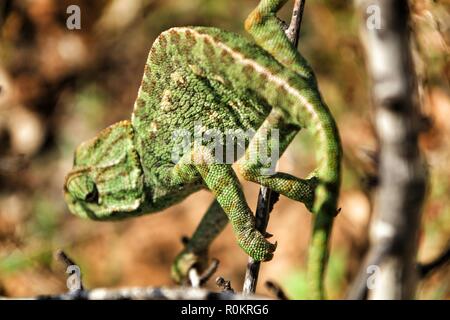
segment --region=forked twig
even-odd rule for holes
[[[201,274],[199,274],[197,269],[195,267],[190,269],[189,268],[188,276],[190,284],[193,288],[198,288],[204,285],[212,276],[217,270],[217,269],[219,265],[219,260],[213,258],[211,263],[205,271]]]
[[[231,286],[231,282],[227,280],[226,280],[222,277],[217,277],[216,279],[216,283],[218,287],[222,289],[222,292],[226,293],[226,292],[230,293],[234,293],[235,292],[232,288]]]
[[[212,261],[208,268],[206,269],[200,277],[199,282],[200,280],[200,286],[204,285],[212,276],[217,270],[217,269],[219,265],[219,260],[215,259],[212,259]]]

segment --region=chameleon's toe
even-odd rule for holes
[[[273,258],[273,254],[277,246],[277,241],[273,244],[266,240],[264,236],[260,232],[256,230],[252,230],[239,240],[239,244],[249,256],[250,256],[256,261],[269,261]]]
[[[207,258],[207,253],[201,254],[197,254],[187,250],[183,250],[175,259],[172,265],[171,270],[171,276],[173,280],[177,283],[182,283],[188,280],[188,276],[189,270],[194,267],[200,272],[204,270],[207,264],[208,256]]]

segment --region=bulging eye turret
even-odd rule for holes
[[[81,174],[69,178],[67,182],[67,188],[69,193],[76,199],[90,203],[98,203],[98,191],[94,181],[89,175],[85,174]]]

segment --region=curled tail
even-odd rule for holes
[[[311,127],[318,145],[317,152],[318,167],[312,175],[318,178],[319,182],[316,188],[312,211],[314,215],[314,224],[308,258],[308,279],[311,298],[325,298],[324,281],[325,270],[328,258],[328,247],[333,221],[337,211],[337,202],[339,194],[342,151],[338,131],[334,119],[320,95],[314,74],[307,62],[290,42],[286,35],[276,14],[288,0],[262,0],[254,11],[250,14],[245,23],[245,28],[254,38],[256,42],[273,56],[279,62],[287,68],[297,73],[299,79],[306,83],[299,92],[298,103],[291,105],[291,110],[287,110],[301,126]]]

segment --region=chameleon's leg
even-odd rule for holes
[[[310,209],[312,208],[315,188],[317,184],[317,179],[313,177],[309,179],[301,179],[286,173],[280,172],[272,172],[268,173],[263,170],[269,170],[271,165],[275,164],[278,159],[271,159],[270,163],[262,163],[260,156],[273,155],[272,148],[277,148],[280,150],[274,154],[281,156],[299,130],[298,126],[291,125],[285,122],[282,116],[276,110],[272,110],[251,141],[244,156],[237,163],[239,172],[246,180],[258,183],[294,200],[302,202]],[[271,140],[266,136],[275,130],[278,130],[279,141],[276,145],[272,145]],[[262,152],[260,148],[263,143],[265,145],[264,152]]]
[[[231,224],[238,243],[247,254],[257,261],[267,261],[272,259],[277,244],[269,243],[264,237],[255,227],[255,219],[247,203],[238,179],[231,165],[229,164],[216,163],[213,153],[207,147],[201,146],[195,146],[189,155],[183,156],[179,163],[173,169],[174,180],[182,181],[185,176],[189,179],[195,169],[201,177],[208,188],[212,191],[223,210],[227,216]]]
[[[332,126],[326,129],[322,128],[323,136],[328,136],[333,138],[317,147],[324,162],[320,163],[315,173],[318,179],[318,184],[315,191],[314,202],[311,210],[315,215],[313,231],[308,260],[308,274],[311,298],[324,298],[325,294],[323,282],[328,255],[328,243],[330,238],[333,221],[336,212],[337,198],[339,192],[340,176],[340,159],[341,153],[338,133],[332,133],[335,128]],[[309,89],[314,89],[310,94],[305,91],[304,95],[319,96],[315,76],[307,62],[290,42],[285,34],[281,24],[275,15],[283,5],[287,3],[287,0],[261,0],[259,4],[248,17],[245,23],[246,30],[252,35],[256,42],[287,68],[295,72],[309,84]],[[320,134],[319,127],[314,127],[315,134]],[[323,112],[321,116],[331,117]],[[296,110],[292,110],[294,115]]]
[[[187,276],[190,268],[194,267],[201,271],[207,267],[208,257],[208,249],[211,243],[225,227],[228,221],[228,219],[219,203],[215,200],[214,200],[203,217],[199,225],[181,253],[177,256],[172,266],[172,278],[177,282],[183,281]]]

